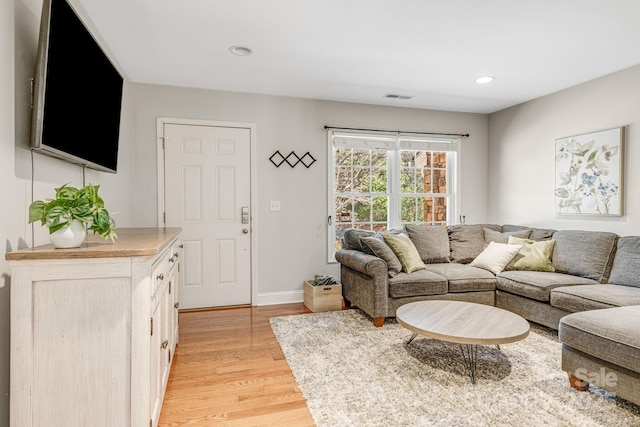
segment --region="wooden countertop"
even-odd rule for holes
[[[5,253],[5,260],[40,260],[82,258],[100,258],[146,256],[158,254],[181,232],[181,228],[118,228],[116,232],[118,237],[114,243],[90,232],[80,248],[56,249],[50,244]]]

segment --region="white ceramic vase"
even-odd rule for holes
[[[55,232],[50,234],[50,240],[55,248],[76,248],[81,246],[87,234],[84,223],[75,219],[68,225]]]

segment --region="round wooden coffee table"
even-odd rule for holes
[[[398,308],[396,312],[396,318],[399,324],[413,332],[407,344],[411,343],[418,334],[426,337],[459,344],[463,357],[464,365],[471,378],[472,383],[476,383],[477,351],[477,345],[497,345],[519,341],[528,336],[530,326],[527,320],[516,314],[500,308],[481,304],[457,301],[441,300],[434,300],[409,303]]]

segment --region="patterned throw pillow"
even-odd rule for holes
[[[522,245],[518,253],[505,268],[505,270],[540,271],[547,272],[556,272],[551,260],[555,243],[553,239],[550,240],[536,241],[509,236],[508,244]]]

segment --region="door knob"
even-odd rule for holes
[[[246,228],[245,227],[242,231],[243,234],[248,234],[249,232],[250,231]]]

